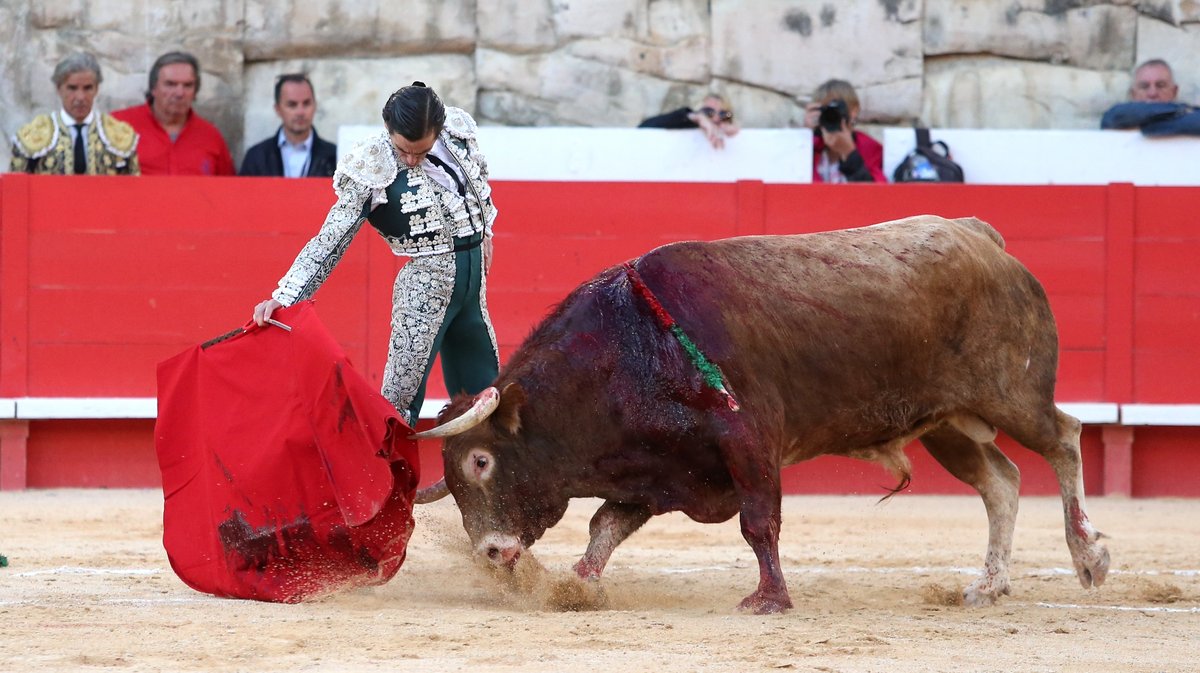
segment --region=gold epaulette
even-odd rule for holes
[[[37,116],[30,122],[19,129],[14,137],[14,149],[20,154],[29,159],[38,159],[49,153],[57,143],[59,134],[57,125],[49,114],[42,114]]]
[[[107,149],[114,154],[123,158],[128,158],[134,153],[138,140],[138,136],[131,125],[107,114],[101,114],[101,122],[97,127],[101,140]]]

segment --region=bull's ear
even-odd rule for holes
[[[491,418],[493,423],[500,429],[511,435],[517,434],[521,427],[520,410],[527,400],[523,389],[518,383],[510,383],[502,390],[499,403]]]

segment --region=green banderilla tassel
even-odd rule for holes
[[[706,358],[700,350],[690,339],[678,324],[671,324],[671,331],[683,348],[701,375],[706,385],[720,392],[725,396],[730,409],[737,411],[740,407],[724,386],[723,377],[718,367]]]

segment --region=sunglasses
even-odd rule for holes
[[[733,120],[734,116],[732,112],[727,110],[721,110],[719,111],[712,107],[705,106],[705,107],[700,108],[700,112],[704,114],[711,119],[721,122],[729,122]]]

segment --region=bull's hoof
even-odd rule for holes
[[[782,596],[767,596],[759,592],[755,592],[742,600],[738,607],[739,611],[746,612],[751,611],[755,614],[782,614],[793,607],[790,598],[786,594]]]
[[[1091,543],[1075,556],[1074,563],[1078,579],[1085,589],[1101,586],[1105,580],[1110,566],[1110,555],[1106,547],[1102,545]]]
[[[546,609],[557,611],[587,611],[608,609],[609,601],[606,591],[599,581],[586,580],[575,576],[566,575],[556,578],[552,581],[547,589],[544,601]]]
[[[988,607],[996,604],[1000,596],[1010,594],[1010,589],[1008,581],[985,577],[969,585],[963,592],[963,604],[970,607]]]
[[[601,568],[597,567],[593,564],[587,562],[586,559],[580,559],[573,567],[574,572],[580,579],[592,581],[597,581],[600,579],[602,572]]]

